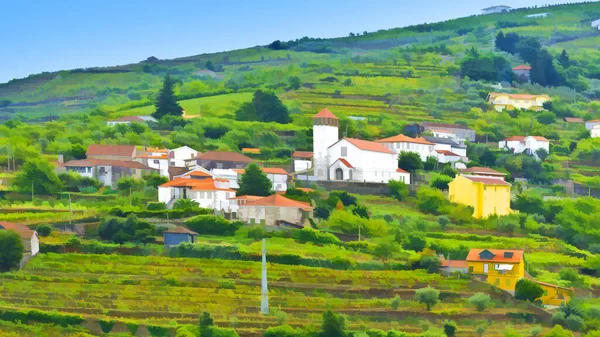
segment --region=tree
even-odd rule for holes
[[[164,78],[163,85],[158,96],[157,100],[155,104],[155,111],[152,115],[155,119],[160,119],[165,116],[179,116],[183,115],[183,110],[177,102],[174,92],[174,88],[175,82],[168,73]]]
[[[406,238],[402,243],[402,247],[407,250],[412,250],[416,252],[420,252],[421,251],[425,248],[427,247],[427,243],[423,235],[418,234],[414,233],[416,234],[409,234]]]
[[[82,145],[77,143],[71,145],[71,149],[69,153],[71,157],[78,160],[87,158],[86,157],[86,148]]]
[[[531,328],[530,327],[529,333],[531,337],[537,337],[543,332],[543,328],[539,325],[536,325]]]
[[[391,257],[395,254],[399,253],[401,249],[400,245],[398,243],[391,241],[386,241],[379,243],[373,250],[373,254],[378,257],[385,261]]]
[[[246,168],[239,182],[239,188],[237,194],[238,195],[268,196],[272,194],[272,183],[270,180],[256,164],[252,163]]]
[[[569,57],[565,49],[563,49],[561,54],[558,59],[559,64],[565,69],[569,68],[571,64],[570,61]]]
[[[254,94],[252,101],[242,104],[240,108],[235,113],[237,120],[247,121],[278,122],[276,123],[286,124],[291,122],[288,109],[273,92],[258,90]]]
[[[544,294],[544,290],[540,285],[533,281],[528,279],[521,279],[516,283],[515,294],[515,298],[521,300],[527,301],[534,302]]]
[[[451,223],[450,219],[446,216],[444,215],[440,215],[442,216],[438,216],[437,221],[440,226],[442,230],[446,230],[444,229]]]
[[[423,303],[427,306],[427,310],[430,311],[432,306],[433,306],[439,302],[439,297],[440,291],[434,288],[430,287],[418,289],[415,292],[415,298],[419,303]]]
[[[564,329],[563,327],[559,325],[555,325],[550,332],[545,335],[545,337],[573,337],[573,333],[569,331]]]
[[[122,192],[127,194],[127,193],[135,191],[141,191],[146,186],[146,182],[140,179],[138,179],[131,177],[121,177],[117,182],[117,189]]]
[[[200,208],[199,203],[194,200],[190,199],[179,199],[175,201],[173,205],[173,209],[184,210],[190,211],[191,210],[196,210]]]
[[[431,187],[436,188],[442,190],[448,190],[449,186],[447,185],[454,179],[451,177],[446,175],[440,174],[441,175],[437,175],[431,180],[430,185]]]
[[[440,259],[434,254],[423,254],[419,262],[419,266],[421,269],[425,269],[429,273],[438,273],[441,263]]]
[[[214,71],[215,71],[215,67],[213,62],[210,60],[209,60],[205,62],[205,66],[207,70]]]
[[[482,337],[486,330],[487,330],[488,326],[484,324],[482,325],[477,326],[476,331],[477,334],[481,337]]]
[[[299,77],[295,76],[291,76],[288,81],[289,83],[290,89],[295,90],[296,90],[300,89],[301,85],[301,81]]]
[[[482,293],[476,293],[468,299],[468,302],[472,305],[478,310],[476,311],[482,312],[487,308],[488,308],[491,302],[491,298],[489,295]]]
[[[392,197],[399,201],[403,201],[407,198],[409,194],[409,190],[408,185],[401,181],[393,180],[389,180],[388,183],[388,189]]]
[[[57,193],[61,191],[63,185],[57,174],[55,173],[54,169],[47,161],[40,159],[27,159],[24,164],[23,169],[18,173],[13,181],[13,187],[22,193],[33,193],[46,195]]]
[[[438,215],[441,213],[442,207],[448,204],[448,202],[444,194],[439,190],[430,188],[425,186],[420,188],[417,192],[417,200],[418,198],[417,207],[423,212]]]
[[[535,151],[536,156],[542,161],[546,161],[545,160],[549,155],[549,154],[544,148],[540,148]]]
[[[297,337],[300,335],[299,334],[294,328],[289,325],[281,325],[279,326],[270,327],[263,333],[263,337]]]
[[[321,332],[319,334],[320,337],[346,337],[345,326],[345,318],[343,315],[339,315],[330,310],[328,310],[323,313],[323,320],[321,328]]]
[[[556,116],[553,112],[547,111],[545,112],[543,112],[537,115],[536,118],[541,124],[548,125],[554,123],[556,120]]]
[[[424,164],[424,169],[427,171],[431,171],[435,169],[438,165],[438,161],[437,157],[433,156],[428,156]]]
[[[445,333],[447,337],[451,337],[455,336],[455,333],[457,329],[457,326],[455,322],[447,320],[445,320],[444,323],[444,333]]]
[[[50,235],[52,231],[52,227],[50,225],[46,224],[42,224],[37,227],[36,231],[40,236],[45,237],[49,236]]]
[[[582,331],[585,325],[585,321],[584,320],[581,316],[575,315],[569,315],[566,319],[566,323],[568,328],[573,331]]]
[[[200,337],[212,337],[212,328],[214,325],[214,321],[210,313],[205,311],[202,315],[199,320],[199,323]]]
[[[391,305],[392,309],[397,310],[400,306],[402,301],[400,297],[401,296],[396,295],[390,302],[390,307]]]
[[[19,267],[21,259],[23,258],[24,246],[21,238],[18,233],[12,230],[0,230],[0,272],[4,272]]]
[[[398,167],[404,170],[409,172],[413,172],[416,170],[423,168],[423,163],[418,153],[402,151],[399,156],[398,161]]]
[[[347,78],[343,83],[343,85],[347,87],[352,85],[352,81],[351,78]]]

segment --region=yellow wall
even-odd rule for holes
[[[540,284],[540,285],[544,291],[544,295],[541,298],[543,304],[550,305],[554,305],[558,306],[569,301],[571,296],[571,291],[564,289],[548,285]]]
[[[467,205],[474,208],[473,216],[477,218],[484,218],[493,214],[506,215],[511,213],[510,206],[510,186],[494,185],[485,185],[481,183],[475,183],[462,176],[458,176],[453,181],[449,183],[449,197],[450,201]]]
[[[517,264],[507,263],[501,263],[502,264],[510,264],[514,265],[513,269],[502,274],[497,270],[495,270],[495,265],[500,263],[485,261],[467,261],[469,273],[477,275],[486,275],[488,283],[504,290],[511,291],[515,291],[516,282],[520,279],[524,277],[524,263],[522,262]],[[484,272],[486,263],[488,266],[488,273]]]
[[[489,102],[492,104],[497,111],[501,111],[505,109],[509,110],[513,110],[515,108],[524,109],[528,109],[538,111],[544,110],[543,107],[543,103],[549,100],[546,96],[538,96],[533,99],[513,99],[506,95],[499,95],[494,98],[490,98]]]

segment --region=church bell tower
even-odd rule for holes
[[[313,116],[313,149],[314,173],[319,181],[329,180],[328,168],[330,164],[330,160],[327,149],[339,140],[339,135],[338,131],[339,125],[339,119],[331,112],[325,108],[317,114]]]

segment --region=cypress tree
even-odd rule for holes
[[[155,104],[156,109],[153,115],[154,118],[159,119],[167,115],[180,116],[183,114],[183,110],[177,102],[176,98],[174,94],[174,86],[175,82],[168,73],[164,78],[163,86],[160,91],[158,98]]]
[[[239,188],[237,194],[241,195],[268,196],[272,194],[271,190],[272,186],[272,182],[262,171],[256,164],[252,163],[245,169],[245,173],[241,177],[239,184]]]

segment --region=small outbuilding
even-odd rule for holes
[[[163,232],[164,245],[167,247],[170,247],[178,245],[181,243],[186,242],[192,243],[196,242],[196,236],[199,234],[182,226],[177,226],[167,230]]]
[[[39,242],[38,235],[36,231],[31,229],[24,225],[15,223],[5,222],[0,222],[0,230],[13,230],[20,236],[24,246],[23,257],[20,263],[21,267],[32,257],[39,253]]]

